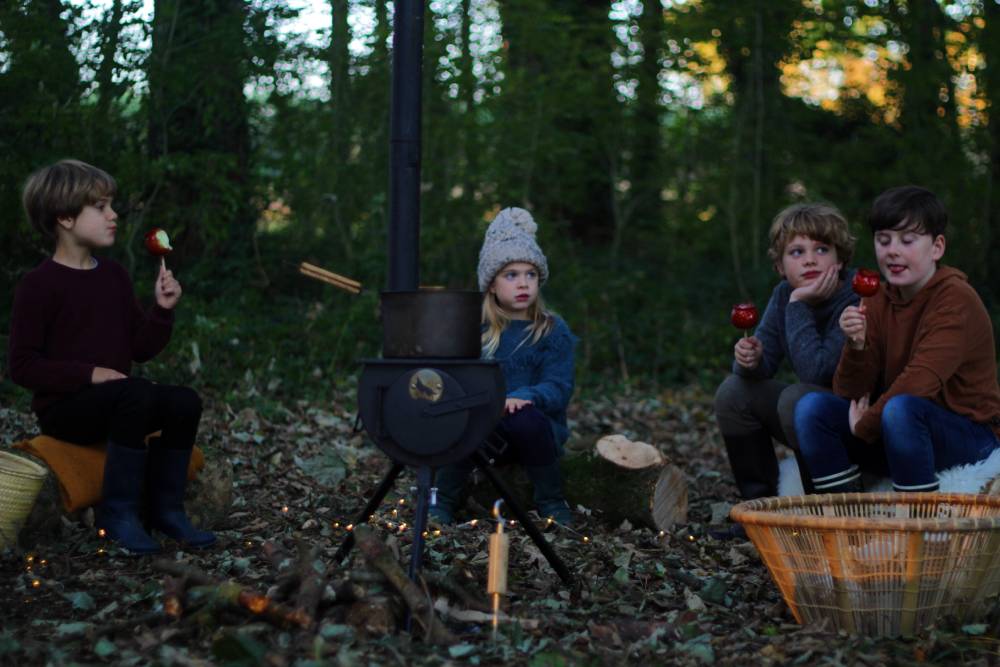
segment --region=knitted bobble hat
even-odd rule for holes
[[[488,227],[479,256],[478,277],[480,291],[485,292],[498,272],[506,265],[515,262],[525,262],[534,265],[540,273],[539,285],[548,279],[547,260],[536,240],[537,225],[528,211],[521,208],[512,207],[501,210]]]

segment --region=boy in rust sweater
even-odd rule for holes
[[[817,493],[861,491],[861,468],[891,476],[896,491],[937,491],[937,471],[986,459],[1000,444],[1000,393],[998,389],[994,339],[990,318],[980,298],[960,270],[938,265],[946,246],[944,233],[948,216],[941,202],[932,192],[912,185],[889,189],[875,200],[869,219],[879,268],[886,281],[879,293],[843,310],[839,324],[847,338],[834,380],[835,395],[815,393],[801,399],[795,411],[795,429]]]

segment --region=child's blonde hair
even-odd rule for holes
[[[806,203],[789,206],[777,214],[769,231],[770,246],[767,254],[773,262],[780,263],[787,244],[796,236],[800,235],[834,246],[837,252],[837,260],[847,266],[852,256],[856,239],[850,233],[848,224],[842,213],[835,206],[825,203]]]
[[[24,185],[22,201],[26,213],[33,227],[48,238],[56,238],[55,226],[60,218],[77,217],[85,206],[96,204],[100,199],[113,197],[116,191],[116,183],[113,177],[99,168],[78,160],[64,159],[54,164],[41,168],[29,176]]]
[[[485,329],[481,336],[482,351],[485,358],[492,358],[500,344],[501,335],[512,319],[509,314],[499,303],[494,294],[487,290],[484,294],[482,313],[482,319]],[[540,292],[534,303],[528,308],[527,315],[531,323],[526,330],[526,334],[531,334],[530,344],[535,344],[552,330],[554,323],[554,318],[551,312],[547,310]]]

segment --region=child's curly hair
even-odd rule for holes
[[[775,263],[780,262],[786,246],[796,236],[801,235],[834,246],[837,252],[837,260],[847,266],[852,256],[856,238],[850,234],[848,223],[843,215],[835,206],[824,203],[805,203],[789,206],[777,214],[770,228],[768,257]]]

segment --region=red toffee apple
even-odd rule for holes
[[[861,268],[856,273],[852,281],[852,288],[855,293],[862,297],[871,297],[878,293],[880,285],[880,276],[878,272],[869,269]]]
[[[145,245],[147,249],[152,255],[160,257],[164,256],[172,251],[168,235],[164,230],[154,227],[147,232],[144,239]]]
[[[759,320],[759,314],[755,305],[751,302],[735,304],[731,312],[731,323],[737,328],[746,331],[755,326]]]

